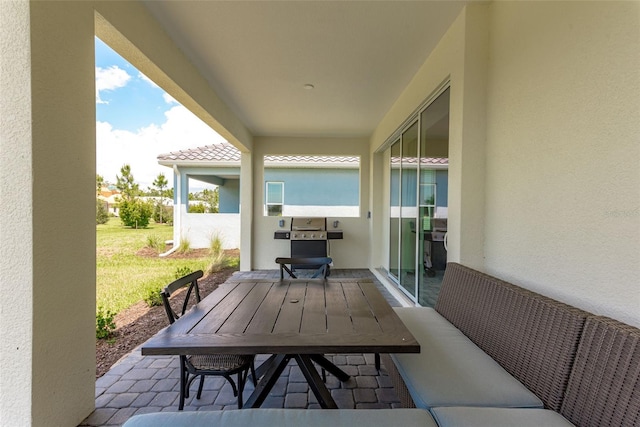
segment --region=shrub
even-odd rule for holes
[[[188,213],[205,213],[207,209],[207,207],[202,203],[196,203],[198,204],[189,205]]]
[[[178,267],[175,272],[174,274],[176,279],[178,279],[191,273],[192,271],[189,267],[185,266],[181,267]]]
[[[210,245],[210,252],[212,256],[212,260],[207,270],[209,274],[217,272],[228,266],[229,262],[229,257],[225,253],[223,247],[223,243],[220,235],[216,233],[217,234],[212,235]]]
[[[223,247],[223,241],[219,234],[217,233],[216,233],[211,236],[210,243],[210,251],[213,256],[219,256],[220,254],[224,252]]]
[[[160,290],[156,288],[152,288],[147,291],[147,293],[144,298],[145,303],[150,307],[159,306],[163,304],[162,298],[161,295],[161,290]]]
[[[156,234],[151,234],[147,236],[147,242],[146,246],[149,248],[153,249],[157,252],[163,252],[164,250],[165,245],[164,241],[160,235]]]
[[[153,219],[156,223],[161,224],[159,223],[169,224],[169,225],[173,224],[173,207],[158,205],[154,211],[153,215]],[[162,212],[162,218],[160,218],[160,212]]]
[[[110,216],[105,205],[105,202],[99,199],[96,199],[96,224],[106,224],[108,221]]]
[[[101,307],[99,307],[96,316],[96,339],[104,339],[108,338],[116,328],[116,325],[114,319],[116,315],[109,310],[105,310]]]
[[[120,217],[123,224],[133,228],[145,228],[148,226],[153,210],[150,204],[137,199],[133,199],[131,200],[122,200],[119,204]]]
[[[179,246],[177,250],[180,253],[186,253],[190,251],[190,241],[186,238],[182,237],[180,241]]]

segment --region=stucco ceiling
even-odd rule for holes
[[[144,1],[145,5],[220,96],[254,134],[260,136],[332,136],[355,137],[370,135],[379,121],[391,107],[466,3],[459,1]],[[314,89],[304,89],[306,84],[314,85]]]

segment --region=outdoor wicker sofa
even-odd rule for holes
[[[404,408],[388,410],[372,409],[340,410],[247,409],[240,411],[147,414],[133,417],[124,426],[131,427],[168,425],[197,427],[201,425],[232,426],[248,425],[269,426],[364,425],[387,426],[536,426],[640,426],[640,330],[612,319],[594,315],[458,264],[449,262],[436,308],[415,307],[395,309],[421,345],[421,354],[383,355],[383,361],[393,381]]]
[[[534,425],[560,426],[573,424],[579,426],[640,426],[640,330],[609,318],[594,315],[456,263],[449,263],[435,309],[420,307],[395,309],[405,324],[421,344],[422,353],[414,355],[384,355],[383,360],[404,407],[417,407],[429,410],[440,426],[467,425],[522,425],[527,419]]]

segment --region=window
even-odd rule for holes
[[[265,203],[266,207],[265,211],[265,215],[270,216],[282,216],[283,211],[284,199],[284,182],[266,182],[266,192]]]

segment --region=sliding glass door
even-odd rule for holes
[[[448,206],[448,165],[449,89],[446,89],[417,115],[415,121],[410,121],[390,147],[390,227],[389,270],[390,276],[410,299],[424,306],[434,306],[446,265],[446,241]]]
[[[390,235],[389,258],[389,274],[397,284],[400,280],[400,182],[401,141],[399,139],[391,145],[390,152]]]
[[[422,256],[422,274],[418,275],[418,303],[423,306],[434,306],[439,292],[446,266],[446,240],[448,209],[448,162],[449,140],[449,89],[447,89],[421,113],[420,160],[419,219],[420,231],[419,252]]]
[[[416,204],[418,137],[418,122],[416,121],[402,133],[401,141],[402,153],[401,159],[400,218],[400,262],[401,268],[400,285],[406,293],[415,298],[416,294],[416,231],[417,209]]]

